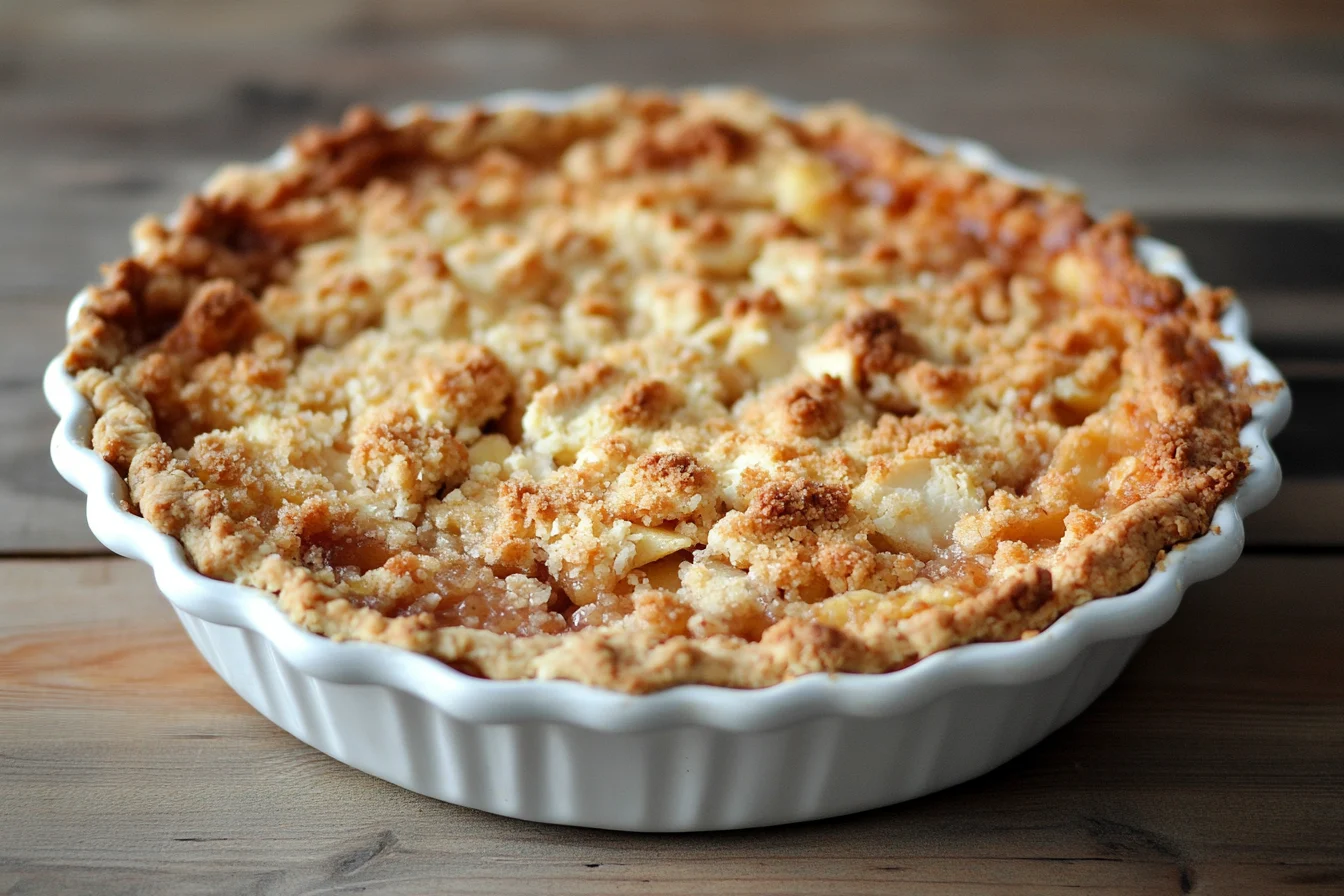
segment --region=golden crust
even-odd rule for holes
[[[886,672],[966,641],[1028,638],[1075,605],[1137,587],[1165,551],[1200,534],[1247,468],[1238,436],[1255,393],[1211,351],[1226,292],[1185,293],[1178,281],[1148,273],[1134,257],[1132,218],[1091,221],[1077,196],[1022,188],[921,151],[888,125],[850,106],[823,106],[787,121],[754,93],[668,95],[609,91],[564,113],[473,109],[444,121],[422,113],[397,126],[366,109],[352,110],[339,129],[303,132],[285,169],[227,168],[169,224],[150,218],[135,226],[135,255],[108,268],[71,329],[65,362],[97,413],[92,444],[129,482],[132,508],[182,544],[203,574],[268,590],[299,625],[336,639],[383,640],[492,678],[567,678],[636,693],[692,682],[755,688],[814,671]]]

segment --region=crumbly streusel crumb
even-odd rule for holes
[[[751,92],[670,95],[611,91],[558,114],[519,108],[393,123],[356,108],[337,129],[304,131],[284,169],[227,167],[169,223],[150,218],[135,226],[135,255],[108,268],[71,330],[66,363],[98,414],[93,446],[127,478],[134,507],[157,528],[180,539],[202,573],[270,591],[298,624],[332,637],[383,641],[434,655],[470,673],[500,678],[569,678],[637,693],[689,682],[756,688],[811,671],[891,671],[955,644],[1030,636],[1075,605],[1137,587],[1163,551],[1199,535],[1247,468],[1238,435],[1252,394],[1209,348],[1227,293],[1186,291],[1135,261],[1133,219],[1090,220],[1077,196],[1019,187],[918,149],[887,124],[847,105],[821,106],[789,121]]]

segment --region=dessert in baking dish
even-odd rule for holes
[[[672,95],[611,90],[555,114],[520,107],[392,122],[357,108],[335,130],[306,130],[275,165],[225,168],[168,223],[149,217],[134,228],[134,255],[110,267],[73,322],[65,362],[96,412],[93,447],[127,479],[131,509],[179,541],[202,574],[270,591],[297,624],[333,638],[386,641],[490,678],[564,678],[637,693],[689,682],[756,688],[814,671],[884,673],[963,642],[1031,637],[1072,607],[1139,586],[1167,549],[1202,534],[1247,467],[1239,437],[1252,392],[1212,351],[1226,291],[1193,291],[1140,265],[1128,216],[1092,221],[1077,195],[1016,185],[922,150],[892,126],[849,105],[820,106],[789,118],[751,92]]]

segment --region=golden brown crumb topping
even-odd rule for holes
[[[492,678],[563,677],[637,693],[689,682],[756,688],[812,671],[887,672],[957,643],[1030,637],[1074,605],[1136,588],[1164,550],[1206,532],[1213,511],[1247,469],[1238,434],[1249,415],[1245,394],[1211,349],[1225,292],[1193,294],[1136,261],[1132,219],[1090,220],[1077,196],[1020,187],[919,149],[893,128],[848,105],[821,106],[789,120],[750,92],[668,95],[608,91],[559,114],[512,108],[390,123],[368,109],[353,110],[338,129],[303,132],[281,168],[227,167],[169,223],[147,218],[134,228],[135,255],[108,269],[71,328],[66,364],[97,412],[93,446],[126,477],[137,512],[180,541],[203,574],[271,591],[297,623],[334,638],[388,641]]]

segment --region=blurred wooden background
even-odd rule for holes
[[[1344,891],[1344,584],[1344,296],[1344,5],[1334,0],[1139,0],[1131,3],[831,0],[625,0],[314,0],[187,3],[168,0],[3,0],[0,4],[0,577],[0,892],[298,892],[458,888],[467,892],[682,891],[698,880],[746,893],[806,887],[880,892],[902,882],[923,892],[1153,892]],[[37,391],[42,365],[60,347],[66,299],[127,249],[126,228],[142,211],[167,211],[222,161],[263,157],[302,123],[334,120],[349,103],[467,98],[512,87],[562,88],[602,81],[669,86],[741,82],[804,101],[848,97],[927,129],[982,138],[1021,164],[1083,184],[1098,210],[1127,206],[1188,252],[1205,279],[1236,287],[1251,310],[1258,341],[1289,375],[1297,411],[1277,446],[1288,478],[1279,501],[1250,522],[1251,557],[1222,580],[1199,588],[1116,689],[1069,729],[1005,769],[944,796],[839,822],[724,837],[638,838],[519,825],[415,798],[338,766],[270,727],[207,672],[140,567],[109,559],[84,526],[81,498],[52,472],[45,450],[52,420]]]

